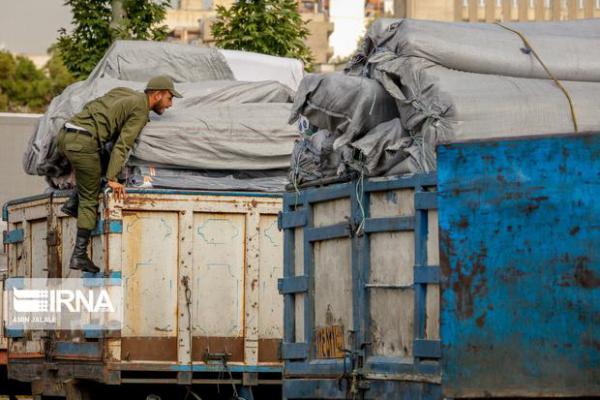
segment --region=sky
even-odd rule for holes
[[[0,0],[0,47],[12,52],[35,55],[45,55],[49,46],[55,42],[58,35],[58,30],[62,27],[69,27],[71,19],[70,8],[63,5],[64,0]]]

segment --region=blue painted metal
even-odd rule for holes
[[[222,363],[211,364],[193,365],[194,366],[179,364],[170,366],[170,371],[184,372],[188,371],[199,372],[226,372],[228,371],[236,373],[240,372],[261,373],[282,373],[282,367],[277,366],[257,365],[248,365],[228,364],[226,370]]]
[[[278,289],[280,293],[284,295],[288,294],[297,293],[307,292],[309,285],[308,277],[304,276],[295,276],[291,277],[283,278],[278,280]]]
[[[282,358],[290,360],[297,359],[306,359],[308,355],[309,349],[307,343],[282,343]]]
[[[6,244],[11,244],[20,243],[24,241],[24,230],[22,229],[13,229],[15,230],[8,231],[4,231],[3,234],[3,243]]]
[[[282,351],[285,362],[284,399],[307,398],[346,398],[346,387],[339,387],[336,379],[342,376],[349,377],[352,371],[352,360],[357,361],[364,366],[357,369],[362,384],[368,383],[364,398],[401,398],[408,393],[427,399],[440,399],[440,365],[435,360],[440,358],[440,342],[425,339],[425,300],[427,284],[439,283],[440,274],[438,266],[427,265],[427,210],[437,208],[436,193],[429,190],[435,187],[435,174],[424,174],[401,177],[360,180],[318,188],[310,188],[284,194],[284,210],[280,219],[280,226],[284,232],[284,277],[280,282],[280,291],[284,296],[284,340]],[[369,306],[370,234],[396,231],[415,231],[415,244],[417,255],[414,268],[415,274],[416,320],[420,325],[415,336],[415,359],[405,359],[373,356],[370,350],[370,310]],[[314,354],[314,243],[347,236],[351,241],[352,301],[353,313],[352,340],[347,341],[350,353],[343,359],[315,359]],[[416,217],[369,218],[370,193],[396,190],[411,187],[416,190],[415,199]],[[312,223],[313,204],[343,198],[350,199],[351,211],[348,222],[315,228]],[[295,293],[304,293],[304,342],[295,342]],[[294,254],[296,226],[303,226],[304,254]],[[304,276],[295,276],[296,257],[303,257]],[[421,383],[403,381],[402,375],[423,379]],[[382,374],[388,377],[383,380],[368,378]]]
[[[21,338],[25,336],[25,332],[23,328],[11,327],[7,327],[4,331],[6,337],[11,338]]]
[[[349,224],[341,223],[343,224],[338,224],[324,227],[312,228],[306,228],[304,232],[305,239],[311,242],[320,241],[328,239],[332,239],[345,237],[349,237],[351,233]]]
[[[444,395],[450,397],[598,396],[600,392],[600,191],[600,134],[586,134],[445,145],[438,147],[441,267],[447,283],[443,284],[441,323]]]
[[[99,236],[106,233],[122,233],[123,227],[122,220],[108,220],[108,223],[106,220],[100,219],[91,234],[93,236]]]
[[[104,335],[105,329],[100,325],[90,324],[86,324],[88,325],[84,325],[83,329],[84,337],[87,338],[100,338],[104,337]]]
[[[25,287],[25,278],[16,276],[14,277],[10,277],[5,280],[5,290],[18,289],[24,289]]]
[[[80,343],[59,341],[55,342],[55,346],[53,354],[55,358],[78,359],[101,359],[102,355],[102,343],[98,342],[84,342]]]
[[[280,230],[289,228],[300,227],[306,225],[307,219],[306,212],[301,210],[297,211],[292,211],[285,213],[280,213],[280,220],[278,226]]]
[[[365,221],[365,225],[364,229],[366,233],[388,232],[401,231],[410,231],[414,230],[415,222],[415,218],[411,217],[389,217],[387,218],[367,218]]]

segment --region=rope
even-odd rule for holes
[[[562,84],[551,72],[533,48],[525,36],[520,32],[498,22],[495,23],[495,24],[509,31],[514,33],[520,37],[524,44],[527,50],[533,54],[533,55],[543,68],[547,74],[556,84],[560,88],[564,94],[568,101],[573,122],[574,128],[574,132],[578,134],[578,125],[574,106],[573,101],[570,95],[567,90]]]

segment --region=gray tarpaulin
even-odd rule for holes
[[[401,92],[397,100],[403,125],[406,129],[420,132],[426,142],[435,143],[448,140],[518,136],[572,132],[574,128],[568,102],[564,94],[553,81],[546,79],[527,79],[504,76],[467,73],[448,69],[421,58],[409,58],[397,57],[376,66],[381,75],[376,75],[391,94]],[[580,131],[600,131],[600,82],[584,82],[564,81],[563,83],[573,100]]]
[[[146,164],[138,160],[132,164],[136,165],[128,167],[127,182],[128,186],[180,189],[205,190],[231,190],[277,192],[283,191],[287,182],[288,168],[282,169],[262,171],[246,171],[224,170],[220,171],[177,169],[151,164]]]
[[[309,74],[302,81],[296,94],[290,123],[296,121],[301,114],[308,119],[311,124],[321,129],[326,129],[337,136],[333,148],[337,149],[351,142],[382,122],[398,117],[398,112],[390,96],[375,80],[345,75],[341,73],[331,73],[329,74]]]
[[[545,71],[517,34],[495,24],[471,23],[453,23],[413,20],[380,19],[371,26],[362,47],[348,65],[345,76],[338,77],[348,85],[356,78],[377,80],[395,101],[400,119],[385,122],[362,134],[350,137],[350,146],[355,150],[351,161],[341,159],[346,166],[372,176],[435,170],[435,145],[441,142],[471,139],[483,139],[573,132],[575,127],[567,96]],[[566,22],[511,23],[507,26],[524,34],[552,73],[561,81],[573,102],[579,131],[600,131],[600,19]],[[331,89],[322,89],[313,83],[319,79],[311,77],[311,96],[318,98],[335,92],[345,94],[342,83]],[[357,124],[356,120],[349,120],[348,125]]]
[[[377,24],[375,29],[370,31],[371,36],[365,41],[364,55],[355,61],[362,62],[375,51],[389,50],[399,56],[423,58],[445,67],[466,72],[530,78],[548,79],[548,75],[530,52],[524,50],[524,44],[520,37],[496,24],[423,21],[419,20],[400,20],[394,21],[387,19]],[[557,79],[581,81],[600,81],[600,19],[574,21],[510,23],[505,25],[523,33],[544,62]]]
[[[289,167],[289,159],[297,133],[296,128],[287,124],[286,118],[290,113],[291,103],[252,103],[250,104],[213,104],[196,107],[192,113],[185,110],[168,110],[160,117],[152,117],[152,121],[144,128],[132,153],[136,158],[146,161],[193,169],[263,170]]]
[[[276,80],[245,82],[233,80],[233,74],[226,61],[226,57],[233,57],[239,65],[246,56],[249,71],[266,63],[282,70],[274,79],[297,75],[296,66],[291,60],[274,57],[263,58],[241,52],[227,53],[225,58],[219,50],[167,43],[125,41],[115,43],[96,67],[88,79],[71,85],[53,100],[31,139],[24,157],[24,169],[30,174],[51,176],[55,185],[61,187],[68,183],[64,176],[65,166],[57,156],[55,146],[56,135],[65,122],[82,109],[85,104],[116,87],[127,87],[142,91],[148,79],[157,74],[165,74],[175,78],[177,89],[184,95],[184,99],[174,99],[173,106],[160,117],[151,112],[151,121],[146,125],[139,138],[140,147],[134,147],[133,155],[149,162],[170,163],[177,168],[223,168],[231,170],[237,167],[251,170],[289,167],[289,156],[293,147],[294,130],[287,125],[293,93],[288,86]],[[294,70],[286,72],[286,66]]]
[[[233,73],[229,67],[223,55],[216,49],[164,42],[138,41],[116,41],[91,73],[88,81],[103,77],[109,77],[120,80],[146,82],[154,76],[163,74],[171,76],[177,82],[195,82],[209,80],[230,80],[234,79]]]

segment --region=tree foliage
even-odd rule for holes
[[[112,15],[111,6],[111,0],[66,0],[64,4],[71,7],[73,18],[73,29],[70,33],[63,27],[59,32],[58,47],[68,70],[78,79],[86,78],[103,56],[114,40],[119,39],[142,40],[164,40],[168,33],[168,27],[160,24],[165,19],[167,7],[169,6],[169,0],[122,0],[124,18],[118,26],[111,26]]]
[[[60,56],[56,51],[51,52],[51,58],[43,69],[38,69],[29,58],[21,56],[15,56],[3,50],[0,54],[0,111],[21,112],[43,112],[53,97],[57,95],[67,86],[75,80],[62,64]]]
[[[304,41],[308,36],[309,32],[297,9],[297,2],[293,0],[240,0],[228,9],[222,6],[217,6],[217,17],[212,26],[212,31],[216,44],[221,48],[256,52],[266,54],[300,59],[309,71],[312,67],[313,58],[309,48]]]

